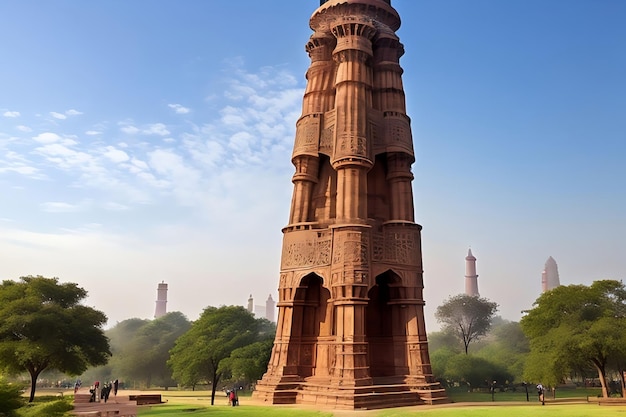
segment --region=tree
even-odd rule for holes
[[[258,335],[259,323],[245,308],[238,306],[223,306],[219,308],[211,307],[206,307],[198,320],[194,322],[189,330],[177,340],[175,346],[170,352],[170,358],[167,363],[172,369],[174,379],[184,385],[196,384],[200,378],[212,384],[211,406],[213,405],[217,386],[223,375],[225,369],[222,363],[234,350],[248,345],[254,342]]]
[[[269,338],[234,350],[230,356],[224,360],[224,368],[229,370],[233,378],[237,380],[242,380],[251,383],[262,378],[267,369],[270,358],[274,340]]]
[[[626,289],[621,281],[610,280],[594,281],[591,286],[578,285],[560,286],[541,295],[536,301],[533,308],[522,319],[520,323],[524,332],[530,340],[531,359],[536,361],[526,369],[528,376],[532,377],[549,370],[553,379],[561,378],[569,371],[591,365],[596,371],[602,387],[603,396],[607,397],[609,393],[606,378],[607,372],[611,364],[622,364],[626,362],[626,352],[624,332],[626,325]]]
[[[167,365],[170,350],[174,347],[177,339],[190,329],[191,323],[181,312],[170,312],[159,318],[149,321],[145,321],[141,326],[136,328],[134,334],[115,354],[119,355],[120,359],[114,371],[131,380],[137,380],[147,387],[154,384],[167,387],[173,383],[171,370]]]
[[[437,308],[435,316],[439,323],[443,323],[444,327],[443,331],[449,331],[456,335],[457,339],[462,341],[466,356],[468,353],[468,347],[471,342],[477,340],[488,332],[490,328],[492,319],[498,308],[497,304],[486,299],[467,295],[461,294],[450,298]]]
[[[524,368],[530,349],[528,340],[523,332],[519,323],[500,320],[495,318],[490,331],[477,345],[473,350],[475,355],[486,359],[507,369],[513,378],[510,382],[516,381],[520,382],[524,380],[523,376]]]
[[[502,384],[512,379],[512,375],[503,367],[487,359],[471,355],[461,353],[449,358],[445,367],[444,376],[448,380],[465,383],[470,390],[482,386],[487,387],[495,380],[498,384]]]
[[[34,400],[37,378],[45,369],[55,369],[71,375],[80,375],[88,366],[105,364],[111,354],[108,340],[104,334],[102,327],[107,321],[105,314],[92,308],[79,304],[88,293],[73,283],[59,283],[58,278],[45,278],[41,276],[21,277],[18,282],[6,280],[0,285],[0,366],[9,373],[15,374],[27,370],[31,378],[30,403]]]

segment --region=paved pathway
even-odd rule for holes
[[[110,416],[123,417],[137,417],[137,408],[136,401],[129,400],[129,395],[134,395],[139,393],[139,391],[123,390],[119,390],[116,396],[111,395],[106,403],[102,400],[99,402],[88,402],[90,397],[89,388],[81,388],[75,396],[73,415],[83,417],[106,417]]]

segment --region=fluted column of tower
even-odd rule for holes
[[[330,29],[336,40],[333,58],[337,65],[335,83],[335,109],[336,121],[333,153],[331,163],[337,174],[336,221],[334,232],[335,245],[366,249],[369,245],[369,226],[365,226],[368,214],[368,192],[367,175],[373,164],[367,133],[368,121],[368,110],[372,105],[372,68],[368,63],[373,57],[372,40],[376,31],[369,21],[351,16],[345,16],[336,19]],[[331,381],[338,385],[360,385],[371,384],[367,360],[367,346],[365,334],[365,322],[354,318],[364,317],[367,304],[367,286],[370,268],[367,256],[357,256],[348,260],[339,258],[331,265],[332,279],[332,296],[335,304],[337,347]]]
[[[290,214],[290,225],[307,222],[310,216],[312,192],[313,186],[318,182],[319,158],[319,132],[322,114],[332,108],[334,96],[333,81],[332,75],[333,71],[329,71],[333,66],[332,55],[333,39],[326,36],[313,36],[305,47],[312,62],[306,74],[307,84],[303,101],[303,113],[296,125],[296,139],[292,159],[296,171],[292,180],[294,186]]]
[[[337,64],[337,73],[335,83],[336,132],[334,154],[331,162],[333,167],[337,172],[337,223],[348,223],[360,220],[360,223],[367,218],[367,172],[374,165],[368,150],[367,132],[368,108],[371,107],[372,69],[366,63],[373,55],[371,40],[375,33],[375,28],[364,22],[356,22],[352,19],[347,18],[330,29],[337,39],[337,45],[333,53],[333,58]]]
[[[414,222],[414,206],[411,182],[414,178],[411,167],[415,160],[414,156],[410,126],[410,120],[406,113],[405,97],[402,80],[403,71],[400,65],[399,61],[404,53],[404,49],[396,34],[390,28],[379,28],[379,33],[375,42],[373,107],[383,112],[384,127],[393,140],[386,146],[388,167],[387,178],[391,197],[391,220]]]
[[[479,277],[476,273],[476,259],[473,255],[471,249],[469,249],[468,254],[465,259],[465,294],[470,296],[474,296],[478,297],[479,295],[477,278]]]

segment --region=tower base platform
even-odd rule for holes
[[[449,402],[445,390],[438,383],[402,384],[386,383],[382,380],[370,385],[360,386],[344,386],[328,383],[321,380],[291,381],[283,381],[271,385],[259,380],[253,395],[256,400],[270,404],[314,405],[323,408],[357,410],[377,409],[421,405],[444,404]]]

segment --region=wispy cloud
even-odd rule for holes
[[[21,116],[20,112],[16,111],[5,111],[3,114],[4,117],[11,118],[16,118]]]
[[[23,132],[27,133],[32,131],[32,128],[29,127],[24,125],[19,125],[15,127],[17,128],[16,129],[22,132]]]
[[[68,116],[74,116],[81,115],[84,113],[74,109],[69,109],[71,110],[68,110],[64,113]]]
[[[39,204],[42,211],[52,213],[72,213],[80,211],[83,209],[83,205],[79,204],[74,204],[63,202],[47,202]]]
[[[173,109],[176,114],[186,114],[190,112],[191,111],[189,108],[185,107],[180,104],[168,104],[168,107],[172,109]]]
[[[56,112],[53,111],[53,112],[48,113],[54,118],[61,120],[67,119],[67,117],[65,114]]]
[[[171,133],[168,129],[166,125],[162,123],[147,124],[140,128],[132,124],[123,122],[119,124],[121,125],[120,130],[125,133],[131,135],[135,135],[139,134],[144,135],[150,135],[167,136]]]

